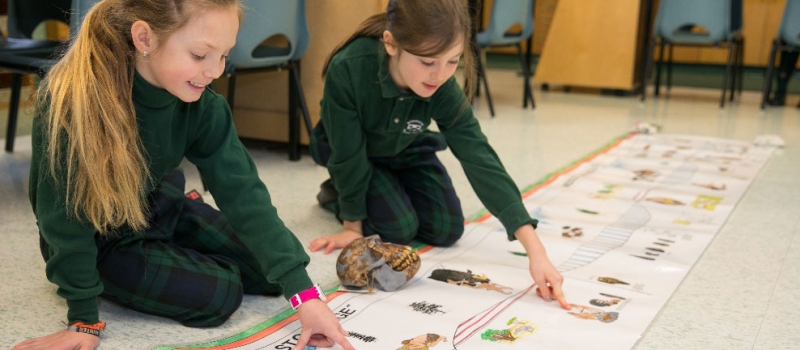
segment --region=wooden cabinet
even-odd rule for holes
[[[633,90],[639,83],[643,37],[644,6],[648,0],[617,0],[597,1],[575,0],[559,0],[537,65],[534,78],[536,82],[549,84],[627,90]]]

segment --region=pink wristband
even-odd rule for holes
[[[314,286],[308,289],[302,291],[292,296],[289,301],[293,309],[297,309],[301,305],[306,302],[317,298],[325,302],[326,300],[324,293],[318,285],[314,285]]]

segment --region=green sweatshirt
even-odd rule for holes
[[[358,38],[335,55],[329,64],[321,107],[321,117],[332,151],[327,167],[339,193],[340,219],[351,221],[367,219],[366,200],[367,186],[373,169],[368,158],[395,156],[408,146],[435,121],[453,153],[460,162],[474,190],[486,208],[501,221],[507,231],[509,240],[515,240],[514,233],[523,224],[536,224],[523,205],[520,193],[481,131],[479,124],[467,102],[466,97],[453,76],[429,98],[422,98],[412,93],[401,92],[390,76],[387,55],[380,40],[370,38]]]
[[[184,157],[196,165],[220,209],[228,218],[245,246],[249,247],[265,272],[267,281],[281,284],[286,299],[313,285],[304,267],[311,261],[300,243],[279,218],[266,187],[258,176],[256,167],[249,154],[238,138],[226,99],[207,89],[198,101],[191,103],[183,102],[165,90],[155,87],[136,74],[133,86],[133,97],[140,136],[144,146],[153,179],[159,180],[170,171],[178,167]],[[97,248],[95,242],[96,231],[84,220],[76,219],[65,202],[64,186],[56,186],[47,166],[44,150],[46,133],[40,120],[35,120],[33,132],[33,149],[29,195],[41,235],[48,244],[50,258],[46,265],[46,277],[58,286],[58,294],[67,300],[69,322],[98,323],[97,297],[103,289],[96,266]],[[67,174],[60,174],[59,185],[64,183]],[[157,186],[151,183],[147,189],[150,194]]]

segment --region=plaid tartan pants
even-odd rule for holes
[[[429,132],[421,135],[410,145],[399,154],[393,157],[378,157],[369,159],[373,170],[367,193],[367,219],[363,221],[364,236],[376,234],[384,241],[405,245],[415,239],[421,242],[437,246],[450,246],[462,236],[464,229],[464,218],[459,200],[447,171],[435,153],[447,148],[443,135],[437,133]],[[330,147],[324,134],[315,129],[315,137],[312,141],[312,153],[317,163],[324,166],[329,159]],[[338,201],[334,200],[322,206],[338,215],[339,211]],[[316,128],[322,127],[320,122]]]
[[[111,234],[105,237],[97,236],[98,255],[97,266],[104,289],[101,296],[111,301],[141,312],[169,318],[191,327],[203,327],[216,326],[225,322],[241,304],[243,294],[281,295],[280,286],[268,282],[250,251],[239,241],[224,215],[207,204],[187,198],[184,194],[185,179],[182,172],[176,170],[171,172],[164,178],[151,198],[150,228],[144,232],[121,234]],[[48,260],[46,243],[41,239],[43,256]]]

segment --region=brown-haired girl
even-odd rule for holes
[[[243,294],[283,295],[298,310],[303,329],[297,345],[331,346],[335,343],[352,350],[336,317],[320,298],[324,297],[304,270],[310,259],[299,242],[280,220],[254,164],[237,137],[227,102],[206,87],[222,74],[226,56],[235,43],[242,12],[239,0],[102,0],[88,14],[76,40],[41,85],[34,125],[30,199],[37,219],[47,278],[58,286],[58,294],[67,300],[68,329],[18,344],[14,349],[95,349],[105,324],[99,317],[97,296],[142,312],[167,317],[191,327],[215,326],[225,322],[241,303]],[[176,168],[185,157],[197,166],[222,212],[184,196],[184,177]]]
[[[367,19],[356,32],[333,52],[326,65],[324,94],[321,105],[321,119],[312,136],[311,149],[316,162],[328,168],[331,179],[325,182],[318,198],[322,206],[334,212],[344,225],[341,232],[312,240],[310,247],[312,251],[324,249],[326,254],[362,236],[377,234],[386,241],[405,245],[414,239],[437,246],[450,246],[464,234],[464,219],[459,201],[447,172],[435,153],[450,147],[482,202],[503,224],[510,240],[518,239],[528,253],[531,277],[542,288],[538,291],[546,301],[555,297],[564,308],[569,308],[561,289],[563,278],[549,260],[542,244],[534,231],[537,221],[532,219],[523,205],[519,191],[484,136],[463,92],[453,76],[463,55],[466,73],[466,91],[471,92],[475,80],[474,57],[469,41],[472,21],[465,0],[390,0],[386,12]],[[439,133],[427,129],[432,121],[438,125]]]

